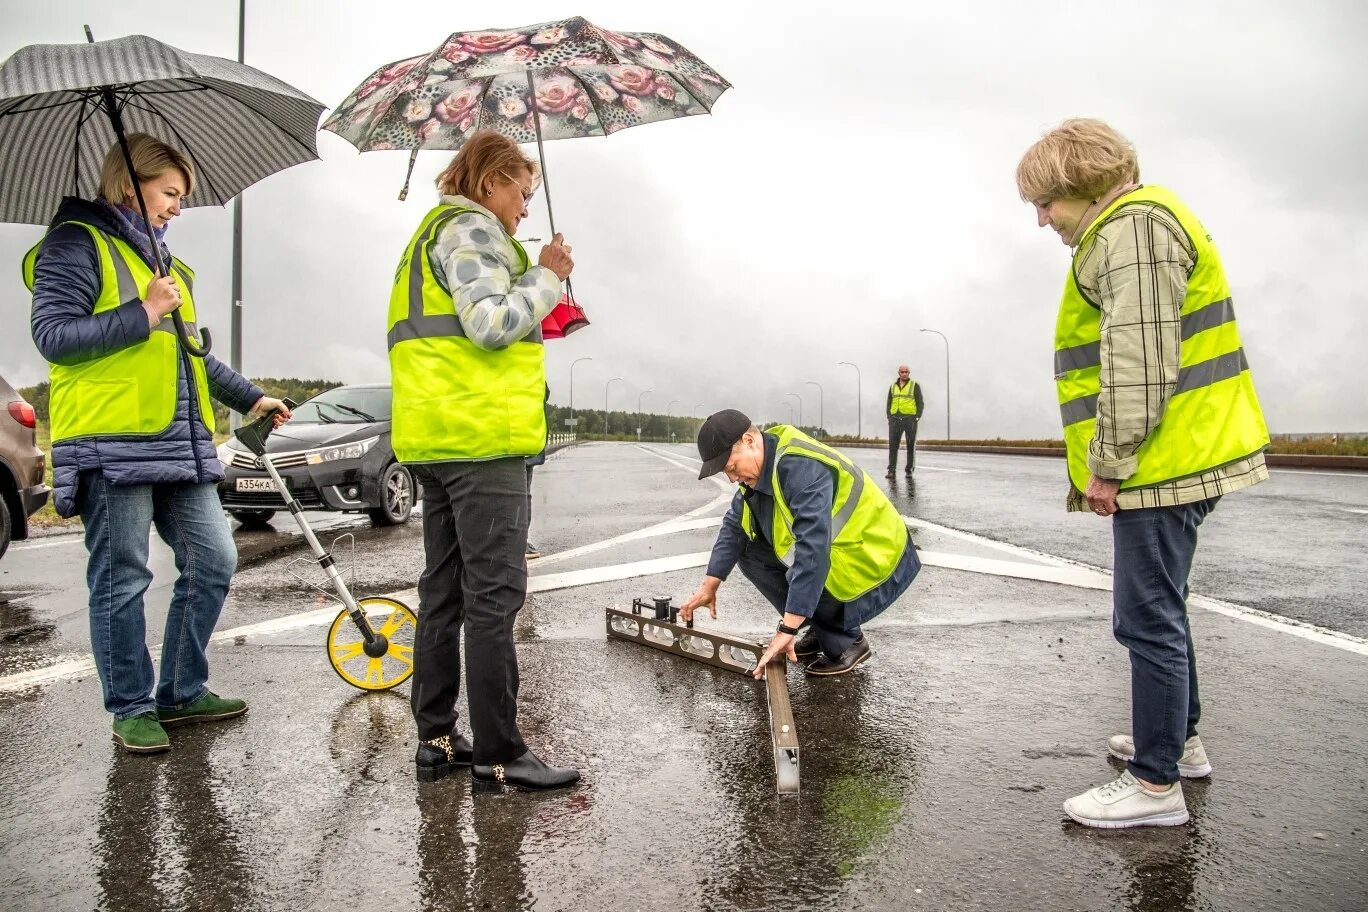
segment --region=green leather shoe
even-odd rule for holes
[[[248,707],[244,700],[220,697],[211,692],[207,692],[204,696],[190,705],[178,710],[158,710],[158,716],[163,727],[168,728],[189,724],[216,721],[238,717],[246,713]]]
[[[113,722],[113,740],[128,752],[144,754],[164,752],[170,750],[170,741],[156,714],[152,711]]]

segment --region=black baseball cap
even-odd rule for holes
[[[733,409],[725,409],[708,417],[700,428],[697,440],[698,451],[703,462],[698,478],[703,479],[722,471],[729,460],[732,447],[752,426],[752,422],[745,414]]]

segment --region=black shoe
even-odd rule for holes
[[[547,766],[529,750],[515,760],[504,764],[483,765],[477,764],[472,767],[472,781],[482,786],[482,790],[501,790],[505,785],[527,791],[542,790],[569,786],[579,781],[580,773],[577,769]]]
[[[441,779],[462,767],[468,767],[472,764],[473,750],[471,743],[462,735],[457,734],[420,742],[416,752],[415,760],[418,781],[431,782]]]
[[[850,671],[870,656],[872,652],[866,637],[862,636],[853,643],[835,659],[823,655],[809,665],[806,670],[807,674],[815,676],[831,676],[843,674]]]
[[[887,471],[885,477],[888,479],[896,479],[896,470],[894,467],[890,467]]]
[[[525,556],[528,561],[542,557],[542,552],[534,545],[532,543],[528,542],[526,546]]]
[[[821,647],[814,630],[810,627],[794,642],[794,650],[799,659],[813,658],[821,653]]]
[[[914,469],[912,468],[907,468],[905,471],[905,476],[909,478],[913,477]]]

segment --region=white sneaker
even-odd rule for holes
[[[1180,776],[1186,778],[1201,778],[1209,776],[1213,770],[1199,736],[1194,736],[1185,742],[1183,755],[1179,758],[1177,766]],[[1108,751],[1110,755],[1124,761],[1134,760],[1135,755],[1135,745],[1133,737],[1126,735],[1115,735],[1108,739]]]
[[[1188,823],[1189,817],[1180,782],[1174,782],[1166,791],[1157,793],[1148,791],[1127,771],[1118,779],[1065,801],[1063,807],[1066,814],[1075,821],[1086,826],[1111,829],[1145,826],[1174,826]]]

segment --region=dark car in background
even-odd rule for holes
[[[36,445],[36,416],[34,408],[0,376],[0,557],[4,554],[12,540],[22,540],[28,537],[29,530],[28,517],[41,508],[48,500],[50,489],[44,482],[46,456]]]
[[[324,392],[295,407],[292,419],[269,436],[266,449],[291,493],[304,509],[366,513],[377,527],[407,522],[414,504],[415,484],[409,471],[396,461],[391,444],[391,387],[387,384],[342,386]],[[220,499],[228,513],[245,525],[263,525],[278,511],[285,509],[283,498],[256,456],[232,437],[217,450],[227,476],[219,485]]]

